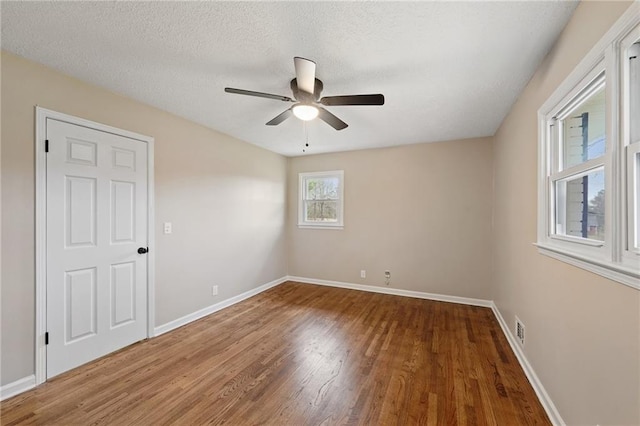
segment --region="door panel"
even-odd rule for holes
[[[135,320],[135,281],[136,277],[135,270],[135,262],[129,262],[111,266],[111,285],[112,293],[111,300],[112,312],[111,323],[112,327],[118,326]]]
[[[91,166],[97,166],[97,147],[96,143],[81,140],[69,137],[66,141],[67,145],[67,162]]]
[[[138,247],[147,247],[147,144],[141,141],[47,118],[47,137],[49,144],[47,163],[47,327],[50,342],[47,347],[47,377],[49,378],[147,337],[147,256],[136,252]]]
[[[96,268],[91,268],[82,270],[70,271],[65,273],[66,280],[64,289],[65,293],[66,305],[64,313],[67,317],[65,319],[67,326],[65,343],[71,343],[76,340],[96,334],[96,309],[97,305]]]
[[[135,171],[135,163],[136,155],[135,151],[128,150],[119,148],[112,148],[113,168],[119,168],[127,170]]]
[[[111,181],[112,217],[112,243],[134,242],[135,236],[135,182],[129,182]]]
[[[66,247],[95,246],[96,226],[96,179],[71,176],[65,176],[66,183],[65,188],[66,192],[65,194],[66,204],[65,209],[66,241]]]

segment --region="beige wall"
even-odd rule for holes
[[[152,247],[156,254],[156,326],[162,324],[286,275],[285,224],[286,158],[269,152],[161,111],[62,75],[52,70],[3,52],[1,65],[2,87],[2,248],[1,383],[6,384],[34,373],[34,109],[36,105],[154,137],[155,153],[156,247]],[[162,224],[165,220],[173,223],[173,234],[162,235]],[[213,283],[219,285],[219,294],[216,298],[210,294]]]
[[[604,2],[582,2],[557,43],[538,70],[501,126],[494,139],[494,222],[493,245],[494,257],[493,296],[504,318],[511,326],[515,314],[524,322],[527,330],[526,355],[567,424],[640,424],[640,292],[620,284],[539,254],[532,243],[536,241],[537,181],[537,110],[622,13],[630,3]]]
[[[384,269],[391,270],[391,287],[410,290],[484,299],[490,298],[491,232],[492,151],[490,139],[486,138],[369,150],[289,158],[288,194],[290,219],[288,223],[289,275],[384,287]],[[344,230],[298,229],[297,224],[298,172],[344,170],[345,188]],[[367,279],[360,279],[360,269],[367,270]]]

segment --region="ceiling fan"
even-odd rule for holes
[[[318,117],[336,130],[342,130],[349,125],[321,106],[370,105],[384,105],[384,96],[380,94],[348,95],[320,97],[324,83],[315,77],[316,63],[310,60],[299,57],[294,57],[296,77],[290,81],[290,85],[294,98],[279,95],[226,87],[224,92],[244,95],[260,97],[294,103],[295,104],[265,124],[271,126],[280,124],[292,115],[304,121],[308,121]]]

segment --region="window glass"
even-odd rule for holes
[[[337,222],[337,202],[328,200],[324,201],[305,201],[305,220],[311,222]]]
[[[601,241],[604,241],[605,223],[605,181],[603,169],[599,169],[580,176],[556,181],[556,234]]]
[[[572,110],[562,121],[563,168],[565,169],[605,155],[606,142],[605,131],[605,88],[602,84],[601,87],[589,96]]]
[[[338,198],[339,180],[337,177],[332,177],[328,178],[306,178],[306,198],[313,200],[324,200],[331,199],[335,200]]]
[[[339,186],[339,179],[336,177],[330,177],[328,178],[307,178],[305,182],[305,199],[304,203],[305,217],[305,221],[312,222],[337,222],[338,218],[337,213],[337,205]]]

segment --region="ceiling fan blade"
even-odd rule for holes
[[[356,95],[334,96],[324,97],[319,101],[323,105],[329,106],[352,105],[384,105],[384,95],[380,94],[366,94],[364,95]]]
[[[244,95],[259,97],[290,102],[294,102],[294,100],[288,97],[284,96],[266,93],[246,90],[226,87],[224,92],[230,93]]]
[[[325,109],[318,106],[319,113],[318,118],[324,121],[332,127],[337,130],[342,130],[349,126],[340,119]]]
[[[272,126],[280,124],[292,115],[292,111],[291,108],[289,108],[265,124]]]
[[[294,57],[294,63],[296,75],[297,86],[299,90],[302,90],[313,95],[315,86],[315,81],[316,63],[310,60],[304,58],[298,57]]]

